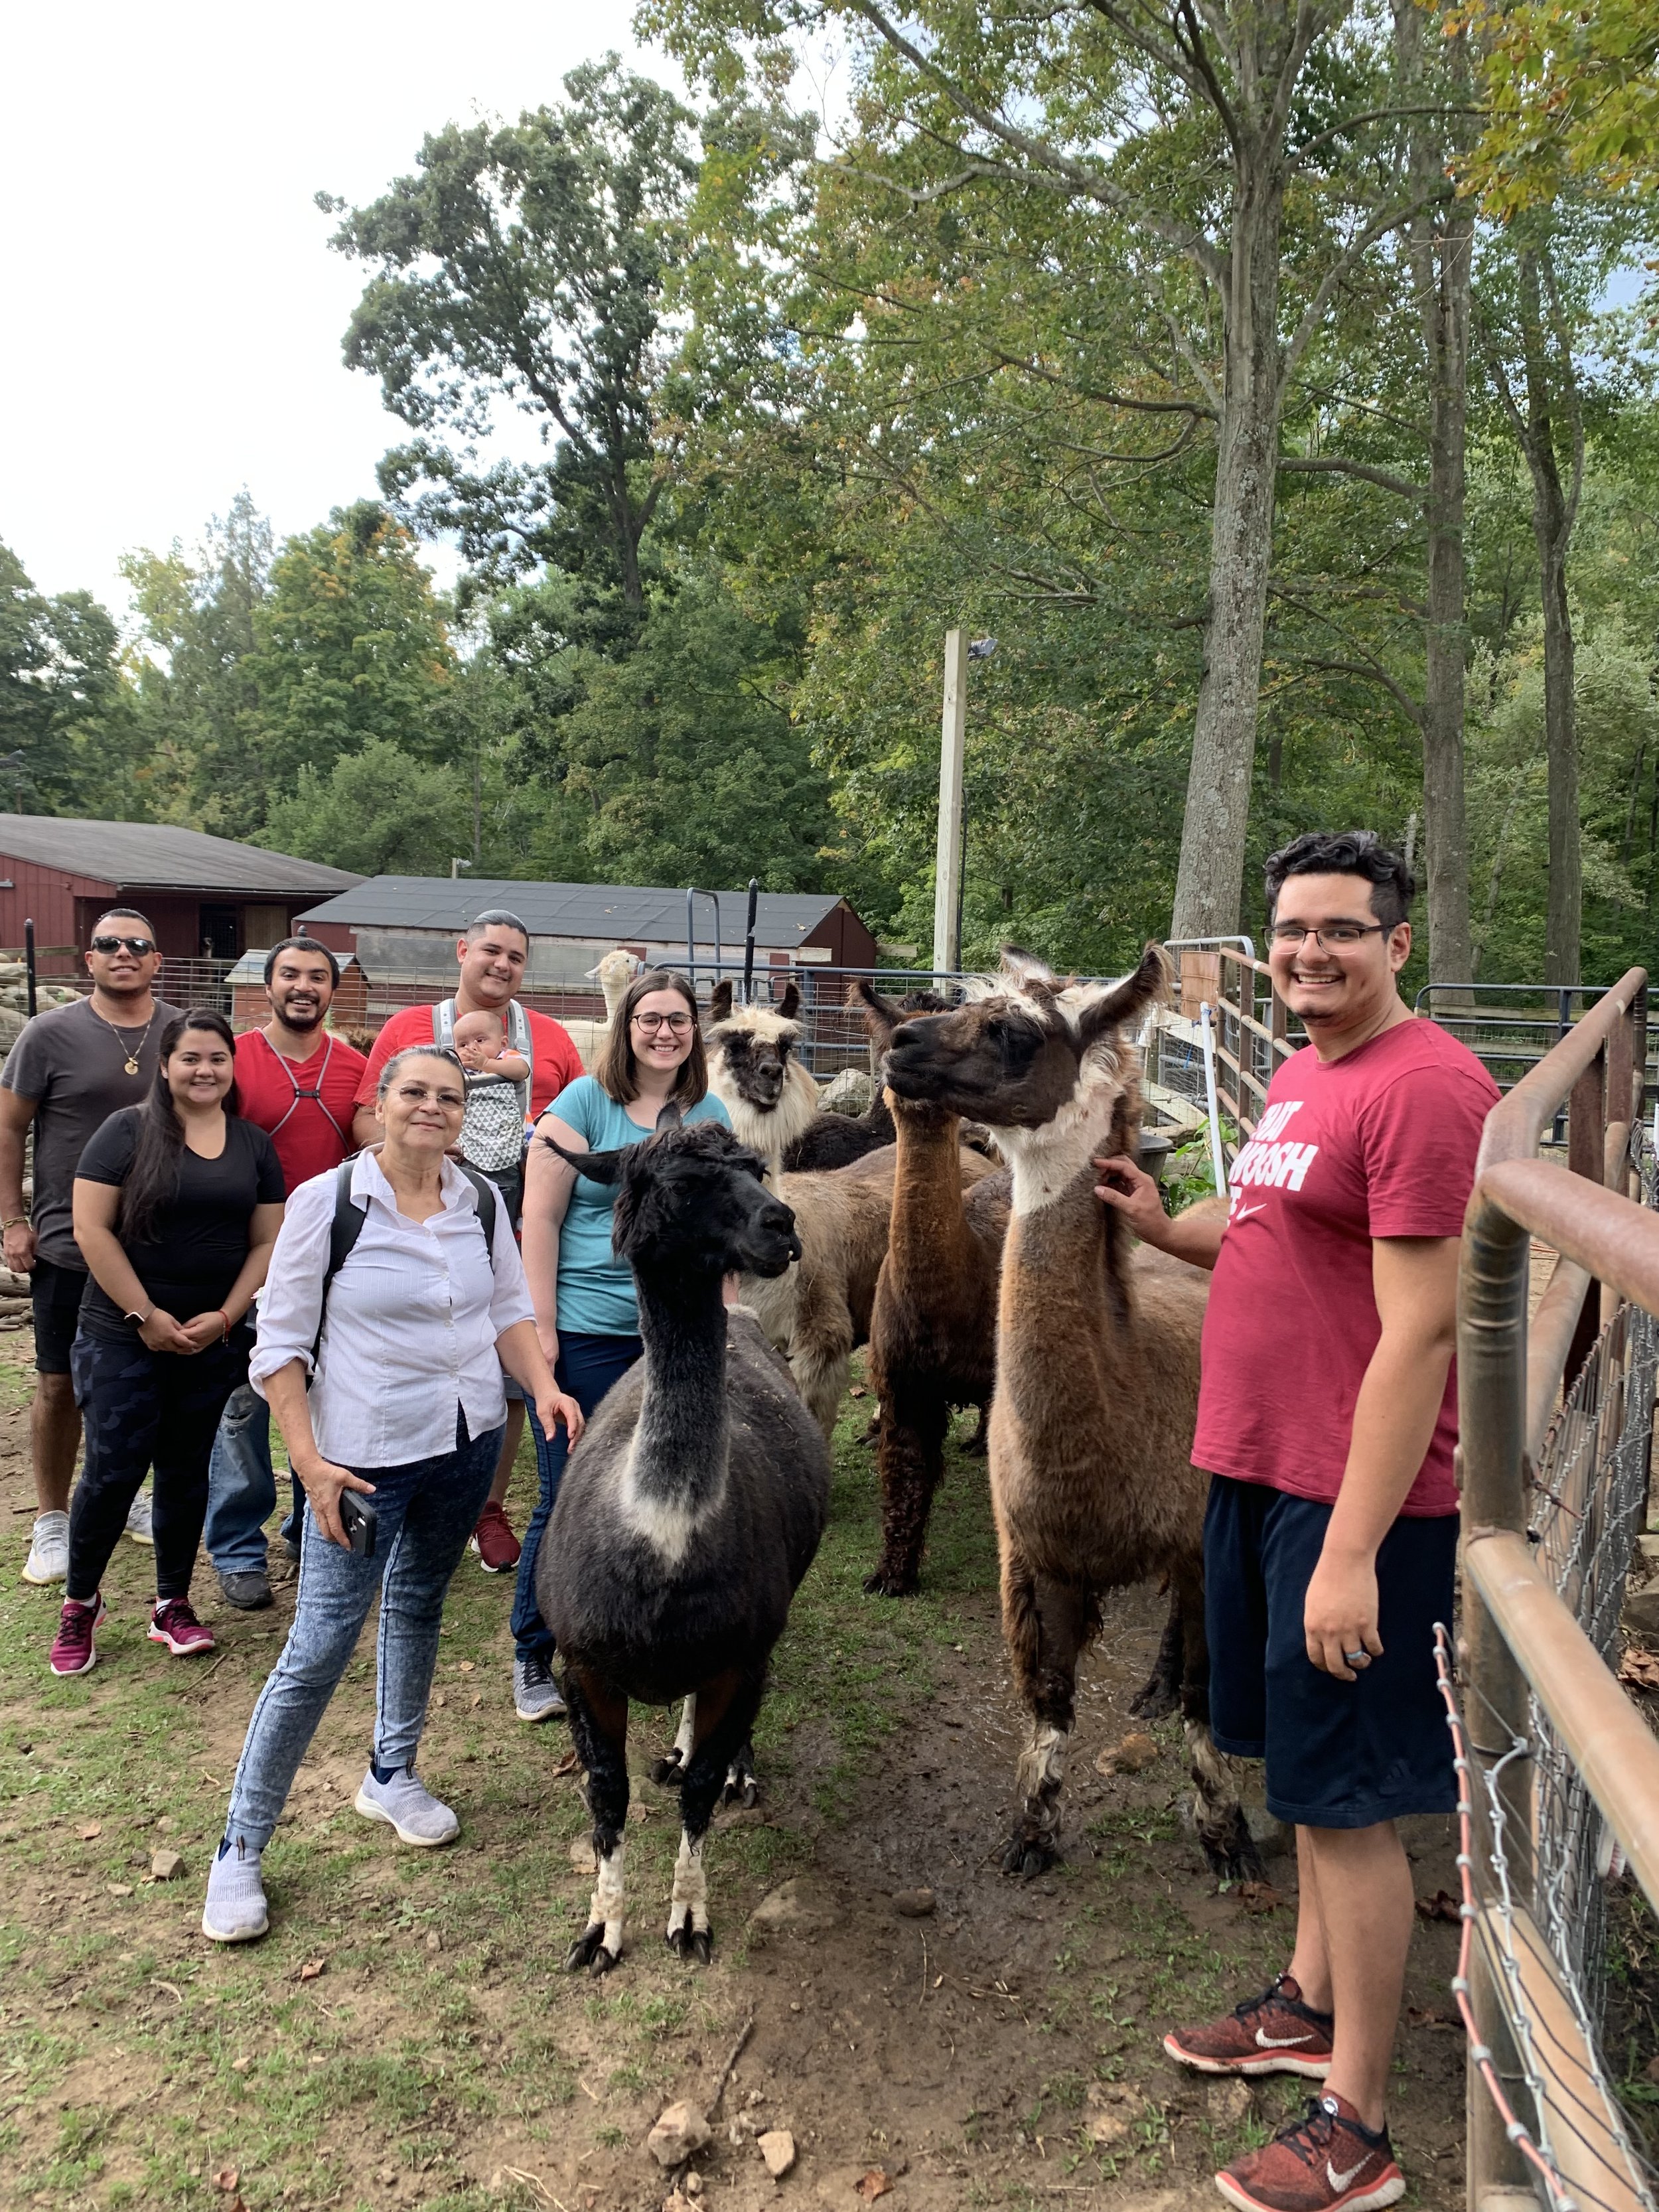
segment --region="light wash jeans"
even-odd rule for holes
[[[323,1538],[309,1510],[305,1513],[296,1611],[283,1653],[256,1702],[232,1790],[226,1833],[261,1851],[274,1831],[296,1772],[355,1648],[377,1590],[380,1597],[374,1760],[384,1769],[413,1765],[426,1717],[446,1594],[489,1492],[504,1434],[500,1426],[471,1441],[458,1413],[458,1447],[448,1453],[396,1468],[353,1469],[375,1486],[376,1550],[364,1559]]]
[[[276,1493],[270,1444],[270,1412],[266,1401],[247,1383],[231,1394],[215,1438],[209,1471],[207,1516],[204,1534],[204,1547],[220,1575],[264,1571],[268,1559],[264,1525],[275,1508]]]

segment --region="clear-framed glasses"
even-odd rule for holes
[[[688,1035],[693,1020],[689,1012],[676,1012],[668,1013],[647,1012],[635,1012],[632,1018],[646,1034],[654,1034],[665,1027],[675,1038]]]
[[[1328,951],[1352,947],[1370,933],[1390,933],[1392,925],[1363,925],[1353,921],[1340,921],[1314,928],[1288,921],[1273,925],[1268,933],[1273,945],[1299,948],[1308,935],[1313,935],[1321,948]]]

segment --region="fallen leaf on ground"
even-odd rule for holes
[[[234,2167],[226,2167],[216,2172],[213,2179],[215,2187],[227,2194],[234,2194],[238,2190],[240,2180],[239,2170]]]
[[[1647,1688],[1659,1688],[1659,1656],[1642,1645],[1633,1645],[1623,1653],[1618,1669],[1618,1679],[1626,1685]]]
[[[296,1978],[302,1983],[313,1980],[322,1975],[325,1969],[326,1959],[319,1958],[302,1964]]]
[[[1101,1753],[1095,1761],[1097,1771],[1103,1776],[1139,1773],[1155,1763],[1159,1754],[1158,1746],[1151,1735],[1137,1730],[1127,1735],[1115,1746]]]
[[[566,1753],[554,1771],[556,1778],[565,1776],[578,1770],[580,1766],[580,1756],[573,1748]]]
[[[459,1672],[463,1674],[469,1674],[475,1671],[475,1662],[468,1661],[462,1661],[458,1663]]]
[[[893,2182],[884,2168],[872,2168],[867,2171],[855,2185],[856,2191],[867,2203],[892,2191]]]
[[[1411,2027],[1449,2029],[1461,2031],[1462,2025],[1462,2018],[1456,2012],[1447,2009],[1408,2008],[1407,2016]]]
[[[1443,1921],[1458,1924],[1462,1918],[1460,1901],[1443,1888],[1439,1888],[1431,1898],[1419,1897],[1416,1901],[1416,1911],[1419,1916],[1429,1921]]]
[[[861,1384],[854,1384],[850,1389],[848,1395],[854,1398],[860,1398],[867,1395],[867,1386]]]
[[[183,2002],[183,1996],[181,1990],[174,1984],[168,1981],[157,1979],[152,1985],[158,1990],[171,1996],[177,2002]]]
[[[93,1841],[101,1835],[101,1822],[93,1821],[82,1826],[79,1832],[80,1839],[83,1841]]]
[[[252,2062],[250,2058],[243,2057],[231,2061],[231,2070],[242,2075],[249,2070]]]
[[[1267,1915],[1275,1911],[1283,1901],[1282,1894],[1269,1882],[1248,1881],[1240,1885],[1237,1893],[1240,1903],[1247,1912],[1257,1915]]]

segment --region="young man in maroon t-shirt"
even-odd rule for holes
[[[1246,2212],[1364,2212],[1394,2203],[1406,2189],[1387,2135],[1384,2100],[1413,1916],[1413,1881],[1395,1820],[1455,1808],[1455,1776],[1431,1654],[1434,1621],[1451,1620],[1456,1539],[1455,1333],[1458,1245],[1482,1127],[1498,1092],[1473,1054],[1401,1000],[1395,981],[1411,951],[1409,871],[1369,832],[1299,837],[1267,864],[1273,988],[1310,1038],[1274,1075],[1261,1120],[1230,1173],[1230,1213],[1166,1218],[1151,1179],[1121,1161],[1104,1163],[1099,1196],[1124,1212],[1143,1240],[1215,1272],[1204,1331],[1194,1463],[1212,1474],[1204,1546],[1213,1738],[1224,1753],[1265,1759],[1268,1809],[1297,1828],[1300,1897],[1293,1958],[1270,1990],[1214,2023],[1171,2032],[1164,2046],[1175,2060],[1212,2075],[1299,2074],[1325,2085],[1305,2117],[1216,2176],[1222,2194]]]
[[[357,1146],[353,1134],[356,1099],[366,1065],[364,1056],[323,1026],[339,978],[336,956],[317,940],[299,937],[283,940],[266,956],[264,981],[271,1018],[263,1028],[245,1032],[235,1040],[235,1078],[240,1114],[270,1134],[290,1197],[301,1183],[334,1169]],[[228,1601],[242,1609],[257,1609],[271,1603],[264,1525],[276,1502],[267,1406],[252,1387],[243,1385],[228,1400],[212,1453],[204,1542]]]

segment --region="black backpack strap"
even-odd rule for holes
[[[351,1190],[355,1158],[343,1161],[335,1171],[335,1194],[328,1262],[323,1280],[318,1329],[312,1352],[313,1373],[319,1351],[323,1324],[330,1288],[362,1234],[366,1218],[366,1206],[357,1205]],[[493,1248],[498,1192],[489,1178],[463,1161],[453,1163],[471,1185],[476,1194],[477,1219],[485,1241],[487,1256],[493,1267]]]

